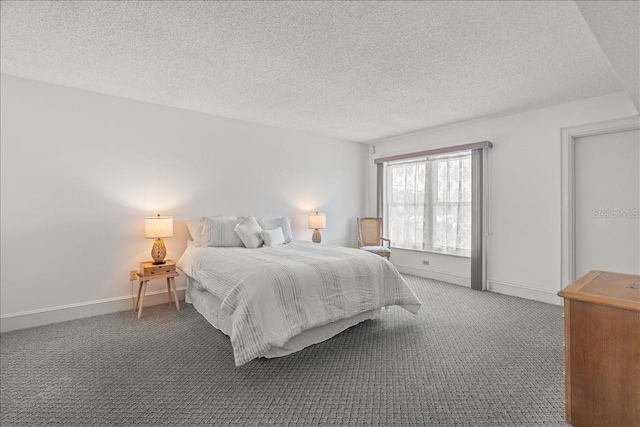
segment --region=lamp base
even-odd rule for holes
[[[315,229],[312,236],[312,242],[315,243],[321,243],[321,234],[319,230],[320,229]]]
[[[164,259],[166,256],[166,248],[164,243],[162,239],[158,238],[154,242],[151,253],[154,265],[159,265],[165,263]]]

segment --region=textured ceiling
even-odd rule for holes
[[[124,97],[282,127],[300,129],[354,141],[365,142],[433,127],[562,103],[624,90],[617,75],[574,2],[109,2],[1,2],[1,73]]]
[[[584,1],[576,3],[582,14],[616,72],[622,84],[631,98],[636,108],[640,113],[640,1],[621,1],[617,2],[605,1]]]

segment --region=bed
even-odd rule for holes
[[[325,340],[360,322],[379,316],[384,307],[396,305],[416,314],[422,304],[391,263],[382,257],[360,250],[301,241],[293,241],[279,246],[251,249],[240,247],[202,247],[190,245],[180,259],[177,265],[187,276],[186,302],[193,304],[196,310],[212,325],[230,337],[236,366],[240,366],[258,357],[274,358],[289,354]]]

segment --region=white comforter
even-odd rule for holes
[[[398,305],[415,314],[422,304],[392,264],[382,257],[360,250],[299,241],[294,242],[271,248],[266,247],[257,249],[235,248],[188,247],[177,265],[186,275],[194,279],[206,290],[222,301],[221,309],[232,318],[231,342],[234,352],[236,366],[240,366],[255,358],[262,356],[272,347],[282,347],[288,340],[304,331],[361,313],[391,305]]]

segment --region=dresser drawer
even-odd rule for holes
[[[154,265],[153,262],[144,262],[140,264],[140,274],[144,277],[155,276],[159,276],[169,274],[176,274],[176,267],[173,261],[168,260],[165,264],[158,265]]]

